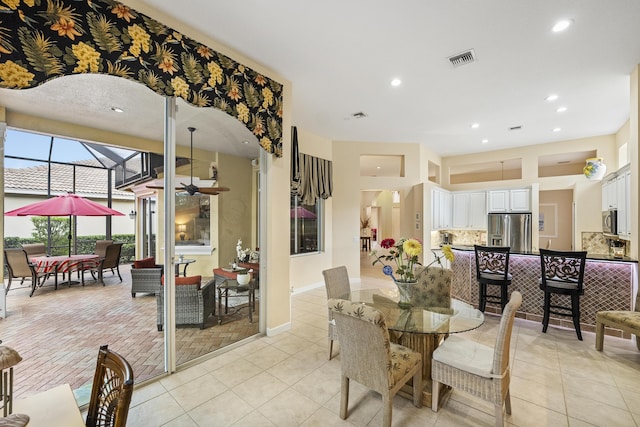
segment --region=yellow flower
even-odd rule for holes
[[[262,94],[264,99],[263,104],[263,108],[268,108],[272,103],[273,105],[273,94],[271,90],[267,87],[266,87],[262,89]]]
[[[77,44],[72,46],[72,51],[74,55],[78,60],[76,68],[72,71],[75,73],[83,73],[89,71],[94,73],[98,72],[100,55],[95,49],[88,45],[83,42]]]
[[[243,103],[239,103],[236,107],[236,110],[238,114],[237,118],[244,123],[247,123],[249,119],[249,110],[247,106]]]
[[[19,0],[2,0],[2,2],[8,6],[11,10],[16,10],[20,2]]]
[[[412,257],[415,256],[419,256],[422,251],[422,245],[417,240],[413,239],[407,239],[403,244],[403,250],[407,255]]]
[[[150,47],[150,36],[143,28],[136,24],[135,24],[128,27],[128,31],[129,35],[132,39],[132,44],[129,49],[130,53],[136,57],[139,57],[141,50],[148,54]]]
[[[270,152],[272,143],[270,139],[266,137],[264,137],[260,139],[260,146],[263,147],[266,151]]]
[[[179,96],[188,101],[189,86],[182,78],[178,77],[174,77],[171,81],[171,86],[173,87],[175,96]]]
[[[209,62],[207,65],[210,75],[208,82],[211,87],[215,87],[217,84],[222,83],[223,79],[223,74],[222,70],[218,64],[214,62]]]
[[[445,257],[448,261],[453,262],[455,257],[450,246],[446,245],[442,247],[442,250]]]
[[[29,84],[35,76],[26,69],[10,60],[0,64],[0,80],[1,78],[0,86],[7,88],[24,88],[29,86]]]

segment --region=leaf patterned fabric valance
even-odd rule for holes
[[[161,95],[181,97],[187,102],[198,107],[213,107],[233,116],[247,127],[257,138],[262,148],[278,157],[282,156],[282,85],[241,64],[120,3],[109,0],[0,0],[0,87],[15,89],[31,88],[61,76],[85,73],[107,74],[140,82]]]

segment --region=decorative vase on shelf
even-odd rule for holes
[[[583,169],[584,174],[588,179],[593,180],[600,180],[603,178],[607,168],[602,159],[604,158],[598,157],[596,158],[592,158],[586,159],[586,164]]]
[[[412,300],[413,291],[417,285],[417,281],[401,281],[395,280],[394,282],[397,286],[399,298],[398,299],[398,306],[405,309],[413,307]]]

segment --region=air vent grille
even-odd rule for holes
[[[464,52],[451,56],[448,58],[453,67],[457,67],[471,63],[476,62],[476,56],[474,51],[475,50],[471,49]]]
[[[522,125],[518,125],[518,126],[509,127],[508,130],[511,131],[517,131],[522,129]]]
[[[353,113],[352,116],[354,118],[359,119],[367,117],[367,115],[363,112],[356,112],[358,113]]]

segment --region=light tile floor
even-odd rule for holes
[[[335,358],[328,360],[326,293],[323,287],[292,296],[292,326],[290,331],[273,337],[262,337],[176,374],[135,390],[127,426],[350,426],[380,426],[382,421],[380,396],[351,381],[349,416],[346,421],[339,419],[340,385],[340,365],[339,346],[334,346]],[[505,416],[506,426],[607,426],[640,426],[640,353],[632,341],[606,337],[604,353],[594,351],[594,334],[584,333],[584,341],[578,341],[573,330],[550,327],[547,334],[541,333],[541,324],[515,318],[512,341],[512,415]],[[415,408],[408,399],[396,397],[393,403],[393,426],[494,426],[493,406],[455,390],[437,414],[427,407]],[[464,334],[469,338],[493,345],[500,317],[488,315],[485,324],[477,330]],[[369,287],[389,286],[389,282],[370,269],[363,268],[362,282]],[[360,287],[362,283],[352,283],[352,287]]]

